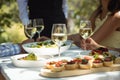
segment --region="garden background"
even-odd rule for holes
[[[19,18],[19,15],[18,8],[16,0],[0,0],[0,43],[5,42],[10,42],[19,43],[26,39],[27,39],[24,34],[23,26]],[[96,8],[96,5],[97,7],[99,1],[97,0],[68,0],[69,10],[69,16],[68,18],[70,26],[72,26],[73,27],[71,33],[69,34],[74,34],[75,32],[79,32],[76,30],[80,30],[77,28],[79,28],[79,24],[80,20],[83,16],[87,18],[89,18],[91,14]]]

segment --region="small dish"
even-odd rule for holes
[[[26,56],[29,54],[19,54],[21,55],[16,55],[11,57],[12,62],[14,66],[19,67],[41,67],[45,65],[43,64],[45,64],[48,57],[51,58],[50,56],[37,56],[37,60],[20,60],[18,59]]]

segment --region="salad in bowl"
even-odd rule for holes
[[[22,45],[22,46],[26,52],[31,53],[33,53],[37,55],[54,55],[58,54],[58,49],[57,45],[53,42],[51,41],[53,40],[48,40],[44,41],[38,42],[27,43]],[[72,46],[72,41],[71,40],[67,40],[61,47],[60,49],[60,53],[64,52],[65,51],[70,48],[71,44]]]

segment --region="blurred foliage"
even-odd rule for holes
[[[78,28],[80,23],[80,20],[84,18],[89,19],[89,18],[92,13],[96,8],[99,3],[98,2],[100,1],[96,0],[68,0],[69,2],[68,1],[69,6],[69,10],[73,13],[70,15],[71,17],[74,21],[76,27]]]
[[[19,19],[18,13],[18,9],[17,5],[16,0],[0,0],[0,43],[4,42],[8,42],[9,41],[17,43],[23,41],[25,39],[27,38],[25,37],[23,32],[23,28]]]
[[[19,22],[18,11],[18,7],[17,9],[16,5],[17,7],[16,0],[0,0],[0,26],[2,27],[6,26],[11,27],[11,23],[13,22],[18,23]]]
[[[23,41],[25,38],[26,40],[26,38],[23,31],[23,27],[20,21],[19,16],[18,7],[16,1],[17,0],[0,0],[0,43],[10,41],[17,43]],[[73,21],[75,23],[75,27],[74,28],[79,26],[80,19],[84,16],[84,17],[89,18],[89,17],[94,9],[96,8],[96,5],[98,5],[98,0],[68,0],[70,14],[69,16]]]

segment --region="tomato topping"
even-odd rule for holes
[[[67,64],[75,64],[75,61],[71,60],[72,61],[67,62]]]
[[[101,47],[93,50],[92,51],[92,55],[95,55],[96,53],[99,54],[103,54],[104,52],[108,52],[108,49],[106,48]]]
[[[90,60],[93,59],[89,56],[85,56],[84,59]]]
[[[79,63],[83,60],[80,59],[80,60],[75,59],[72,61]]]
[[[55,61],[50,61],[52,62],[48,62],[47,64],[52,65],[56,63]]]
[[[102,51],[100,50],[93,50],[92,53],[92,55],[98,54],[102,54]]]
[[[104,61],[112,61],[112,58],[110,57],[105,57]]]
[[[56,67],[60,67],[64,64],[60,61],[59,61],[58,62],[57,61],[55,65]]]
[[[102,63],[102,59],[98,58],[94,60],[93,63]]]

